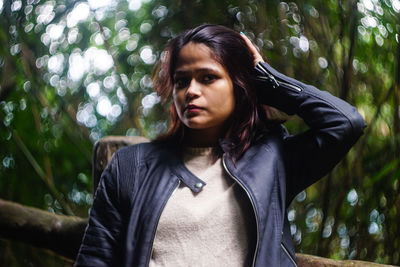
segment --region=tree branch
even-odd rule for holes
[[[42,74],[40,70],[36,68],[35,63],[36,59],[34,54],[27,43],[21,38],[22,55],[21,57],[23,64],[24,68],[24,72],[28,80],[32,81],[37,82],[37,77],[40,77]],[[79,124],[76,119],[76,113],[70,105],[66,105],[65,100],[61,97],[57,95],[57,99],[61,102],[61,109],[74,124],[80,129],[80,133],[87,139],[89,139],[90,131],[85,127]],[[71,131],[72,127],[64,127],[66,133],[69,138],[89,161],[91,160],[91,152],[85,149],[79,145]],[[40,101],[41,106],[47,108],[51,111],[51,106],[49,102],[42,92],[38,90],[34,90],[34,94],[30,94],[31,99],[34,99],[34,97]],[[52,120],[56,123],[60,123],[60,121],[55,119],[51,116]],[[44,85],[38,85],[37,88],[40,88]],[[22,32],[21,36],[24,36]]]
[[[364,133],[359,142],[355,148],[355,155],[354,159],[356,160],[360,160],[361,158],[361,154],[365,148],[368,136],[371,134],[373,127],[377,121],[384,103],[387,102],[390,96],[394,89],[394,83],[389,89],[386,94],[377,106],[376,112],[375,113],[373,117],[369,123],[367,128],[366,128]]]
[[[342,66],[343,73],[342,88],[340,96],[341,99],[347,100],[350,88],[350,81],[353,70],[352,64],[355,44],[357,31],[356,30],[358,18],[357,13],[357,0],[353,0],[351,4],[351,9],[350,16],[351,20],[350,29],[350,45],[349,50],[347,56],[347,60],[343,62],[343,68]],[[342,56],[345,57],[345,55]]]
[[[31,207],[24,206],[16,203],[0,199],[0,237],[9,239],[13,239],[27,243],[36,246],[49,249],[59,254],[72,259],[76,257],[83,235],[87,223],[87,219],[71,216],[59,215]]]
[[[9,95],[16,85],[15,76],[14,77],[15,69],[15,65],[9,52],[8,47],[10,37],[9,36],[9,30],[11,7],[11,1],[5,1],[4,6],[4,10],[2,16],[2,20],[1,24],[3,32],[0,35],[0,42],[4,47],[1,52],[5,54],[1,56],[4,57],[4,64],[2,68],[1,82],[0,93],[0,102],[6,100]]]
[[[0,88],[0,102],[6,100],[13,88],[15,88],[16,84],[14,76],[14,65],[12,61],[10,56],[6,56],[4,60],[4,65],[2,68],[2,73],[1,77],[2,80]]]
[[[72,210],[68,204],[61,196],[61,195],[52,183],[49,182],[50,180],[37,162],[24,143],[18,134],[16,130],[12,130],[12,135],[14,140],[23,153],[39,176],[46,185],[50,192],[56,199],[59,203],[65,212],[69,215],[74,215],[74,214]]]
[[[397,52],[395,72],[394,96],[394,109],[393,120],[394,124],[393,128],[394,136],[398,136],[400,132],[400,114],[399,107],[400,97],[399,93],[400,81],[400,45],[398,42],[397,44]]]
[[[382,267],[386,266],[388,267],[393,265],[384,265],[370,262],[354,260],[337,260],[324,258],[311,255],[301,254],[297,253],[296,256],[297,256],[298,266],[301,267],[351,267]]]

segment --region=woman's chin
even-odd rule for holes
[[[203,120],[203,118],[195,117],[191,117],[193,118],[188,118],[184,121],[183,122],[186,127],[190,129],[197,130],[203,130],[214,126],[213,124],[206,120]]]
[[[208,128],[206,124],[199,122],[193,121],[189,121],[191,122],[187,122],[186,121],[185,126],[188,128],[192,130],[200,130]]]

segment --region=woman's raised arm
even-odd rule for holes
[[[290,115],[296,114],[303,119],[310,129],[300,134],[290,135],[286,132],[284,133],[285,155],[287,174],[287,204],[301,191],[325,175],[342,159],[363,133],[366,125],[363,118],[352,105],[328,93],[284,75],[273,68],[267,63],[263,62],[261,55],[248,38],[242,35],[246,41],[254,57],[255,65],[255,83],[258,97],[260,103],[274,107]]]
[[[256,80],[259,101],[264,104],[272,106],[289,114],[298,114],[311,129],[294,136],[284,132],[285,155],[287,174],[287,194],[288,203],[301,191],[325,175],[342,159],[363,133],[366,125],[363,118],[352,105],[326,92],[288,77],[278,72],[265,62],[259,62],[255,69],[257,73]]]

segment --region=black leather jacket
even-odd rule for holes
[[[275,70],[266,63],[259,63],[255,69],[260,99],[264,103],[275,107],[289,114],[298,114],[311,129],[296,135],[289,135],[282,125],[254,143],[234,165],[226,152],[223,157],[223,166],[228,173],[242,188],[246,192],[254,212],[257,237],[255,241],[252,266],[296,266],[295,255],[286,213],[286,208],[297,194],[329,172],[343,157],[362,134],[366,124],[354,107],[330,94],[285,76]],[[152,251],[153,240],[161,213],[173,191],[182,183],[195,192],[200,191],[202,181],[186,169],[178,153],[167,146],[161,146],[150,142],[121,149],[116,152],[103,174],[98,187],[90,214],[89,223],[76,261],[74,266],[148,266]],[[196,266],[195,262],[189,266]],[[221,148],[225,147],[222,141]]]

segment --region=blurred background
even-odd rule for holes
[[[0,198],[45,210],[52,213],[87,217],[92,200],[91,158],[93,145],[99,138],[109,135],[144,136],[151,139],[168,129],[168,111],[154,92],[152,84],[152,71],[167,40],[184,30],[205,22],[225,25],[246,34],[262,51],[269,63],[281,72],[334,94],[356,106],[369,124],[365,134],[342,162],[326,177],[298,195],[289,208],[288,217],[297,252],[339,259],[358,259],[400,265],[400,208],[399,127],[400,0],[301,0],[290,2],[281,1],[229,0],[218,1],[206,0],[185,1],[181,0],[50,0],[0,0]],[[51,252],[8,239],[0,239],[0,266],[70,266],[71,262]],[[287,118],[286,127],[293,133],[303,131],[307,126],[296,116]]]

